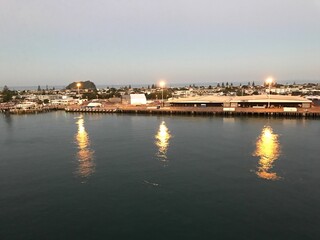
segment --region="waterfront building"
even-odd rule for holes
[[[75,99],[71,97],[65,96],[64,96],[60,99],[56,99],[51,101],[51,104],[54,105],[71,105],[76,104],[80,101],[77,99]]]
[[[296,96],[270,95],[252,95],[250,96],[201,96],[185,98],[175,99],[169,101],[171,106],[180,107],[234,107],[232,108],[239,107],[266,108],[269,106],[272,107],[287,107],[306,108],[310,108],[312,104],[311,100],[302,97]]]
[[[85,107],[94,108],[99,108],[103,105],[99,102],[91,102]]]
[[[122,97],[123,103],[129,104],[132,105],[143,105],[147,104],[147,100],[145,94],[128,94],[130,95],[125,95]]]
[[[39,105],[33,102],[22,102],[22,103],[15,105],[15,109],[27,110],[28,109],[34,109]]]

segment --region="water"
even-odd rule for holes
[[[0,167],[0,239],[190,239],[320,239],[320,150],[319,146],[320,126],[319,120],[200,117],[123,115],[83,114],[73,114],[61,112],[54,112],[49,114],[10,116],[0,115],[1,150]]]

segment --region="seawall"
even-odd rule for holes
[[[190,115],[213,116],[245,116],[268,117],[279,117],[302,118],[320,118],[320,107],[306,109],[300,108],[295,111],[286,111],[282,108],[269,108],[261,109],[247,108],[243,108],[225,109],[221,107],[209,107],[205,108],[197,107],[164,107],[159,109],[153,108],[143,107],[139,106],[135,107],[127,106],[129,107],[99,108],[78,108],[72,107],[64,109],[67,112],[76,112],[99,113],[111,113],[134,114],[174,115]]]

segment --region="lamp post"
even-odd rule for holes
[[[162,108],[164,105],[163,92],[164,86],[165,88],[165,82],[163,81],[162,80],[159,84],[162,90]]]
[[[271,77],[270,77],[266,79],[265,83],[269,86],[268,101],[268,108],[270,108],[270,98],[271,90],[271,86],[274,81],[275,80]]]
[[[77,86],[76,84],[78,91],[78,95],[80,95],[80,89],[81,83],[77,83]]]

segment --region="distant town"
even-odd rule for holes
[[[248,82],[247,84],[219,83],[214,85],[200,86],[194,84],[181,87],[168,87],[166,82],[161,82],[144,87],[137,88],[130,85],[114,88],[116,87],[97,88],[93,82],[89,81],[85,81],[73,82],[63,89],[58,89],[39,86],[33,90],[11,90],[5,85],[0,94],[0,107],[2,112],[22,113],[45,111],[56,109],[62,109],[70,111],[92,111],[115,110],[137,107],[141,110],[142,108],[149,111],[153,109],[160,110],[170,109],[171,113],[173,108],[184,108],[183,112],[188,108],[202,108],[195,111],[209,111],[234,112],[238,111],[237,109],[249,108],[253,111],[261,112],[261,109],[273,109],[277,112],[280,108],[284,111],[299,112],[299,109],[310,109],[318,109],[320,96],[320,83],[288,84],[278,84],[273,79],[269,79],[262,85],[258,85],[253,82]]]

